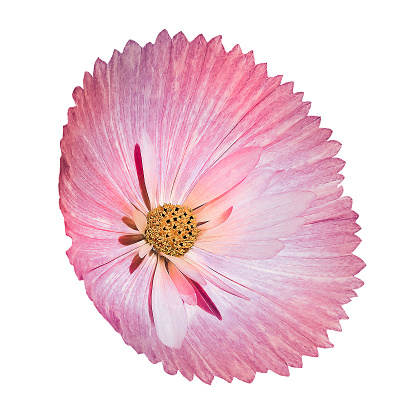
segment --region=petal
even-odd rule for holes
[[[200,230],[204,230],[213,228],[222,224],[228,219],[232,212],[233,208],[234,207],[230,207],[222,213],[221,213],[207,222],[197,227]]]
[[[251,172],[258,162],[261,154],[261,148],[257,147],[248,147],[235,152],[224,158],[212,167],[208,172],[203,175],[193,188],[183,204],[190,207],[195,208],[204,204],[218,197],[228,191],[239,183]]]
[[[143,258],[152,250],[153,246],[151,244],[147,243],[146,243],[139,248],[139,253],[138,251],[139,257]]]
[[[200,222],[206,221],[213,217],[214,213],[223,211],[229,207],[244,204],[261,196],[268,187],[275,174],[274,170],[268,169],[253,170],[243,181],[226,193],[214,200],[206,204],[195,211],[197,221]]]
[[[295,233],[308,221],[303,217],[295,217],[281,223],[272,225],[268,224],[266,228],[262,229],[254,229],[252,224],[248,229],[246,227],[233,227],[226,229],[219,229],[217,233],[203,234],[198,237],[197,242],[214,242],[221,243],[227,241],[228,237],[233,241],[242,242],[246,242],[251,239],[256,239],[264,241],[269,241],[286,237]]]
[[[139,258],[140,264],[131,274],[129,270],[134,255],[131,253],[114,261],[88,272],[84,277],[84,281],[87,293],[101,314],[106,318],[116,331],[120,332],[125,341],[132,344],[136,350],[141,351],[148,343],[155,345],[161,342],[152,341],[152,335],[155,331],[150,319],[149,308],[151,285],[156,265],[156,256],[148,256],[143,259]]]
[[[182,257],[178,257],[161,254],[166,258],[172,263],[186,276],[202,285],[206,285],[206,281],[200,272],[195,266],[191,264],[186,255]]]
[[[249,298],[234,288],[233,287],[233,282],[229,280],[224,276],[218,273],[203,263],[201,257],[197,256],[197,252],[192,250],[188,255],[188,257],[208,281],[217,287],[231,294],[241,298],[247,299]]]
[[[217,242],[196,242],[195,246],[206,251],[225,256],[247,259],[270,259],[278,253],[284,248],[284,243],[275,239],[271,241],[251,240],[247,242],[229,242],[225,243]]]
[[[130,228],[137,231],[138,230],[133,219],[129,217],[125,216],[122,218],[123,223]]]
[[[185,277],[175,266],[172,262],[168,262],[168,270],[169,274],[181,297],[184,302],[191,305],[197,305],[197,300],[196,293],[192,285],[188,281]]]
[[[136,226],[139,232],[143,235],[145,234],[146,226],[147,228],[147,221],[146,217],[141,211],[133,209],[132,212],[132,216]]]
[[[281,224],[289,221],[297,217],[307,209],[316,197],[313,193],[304,191],[294,191],[292,192],[274,194],[266,196],[253,200],[246,204],[234,208],[231,216],[225,223],[213,229],[209,230],[203,232],[199,240],[203,240],[207,236],[223,236],[230,237],[232,234],[258,237],[260,231],[272,226]]]
[[[187,321],[186,312],[180,295],[169,275],[166,270],[163,258],[159,257],[154,276],[152,294],[152,306],[154,322],[157,335],[164,345],[176,349],[180,348],[187,331]]]
[[[128,235],[123,235],[118,238],[119,243],[120,243],[123,245],[128,246],[139,242],[143,240],[144,238],[144,236],[140,234],[126,234]]]
[[[288,193],[276,194],[259,198],[235,208],[229,219],[224,223],[212,229],[205,230],[195,242],[195,246],[209,252],[225,256],[248,259],[270,259],[283,249],[285,245],[277,238],[287,236],[300,228],[306,220],[297,216],[306,210],[315,197],[313,193],[296,191]]]

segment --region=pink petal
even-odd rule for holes
[[[233,283],[225,277],[221,275],[203,263],[201,258],[197,256],[197,251],[193,250],[187,256],[204,276],[206,277],[207,281],[211,283],[217,287],[231,294],[241,298],[247,299],[249,298],[234,288],[233,287]]]
[[[278,194],[259,198],[241,206],[235,207],[231,216],[225,223],[212,229],[204,230],[195,243],[195,247],[220,255],[248,259],[270,259],[284,248],[284,244],[277,239],[296,232],[303,224],[305,220],[297,216],[306,210],[315,197],[312,193],[296,191],[288,193]]]
[[[181,297],[184,302],[191,305],[197,305],[197,299],[195,290],[185,277],[175,266],[172,262],[168,262],[168,270],[169,274]]]
[[[147,243],[146,243],[139,248],[139,252],[138,253],[141,258],[143,258],[150,252],[153,247],[151,244]]]
[[[274,239],[270,241],[250,240],[247,242],[237,242],[233,243],[229,241],[224,243],[220,242],[210,242],[204,241],[200,242],[196,242],[195,246],[206,251],[225,256],[247,259],[267,259],[271,258],[281,251],[284,247],[284,244],[280,241]]]
[[[152,293],[152,302],[153,316],[157,335],[164,345],[176,349],[180,348],[187,331],[187,321],[186,312],[180,295],[169,275],[166,270],[163,258],[159,257],[154,277]]]
[[[145,234],[146,226],[147,228],[147,223],[146,216],[140,211],[133,209],[132,212],[132,216],[136,226],[139,232],[143,235]]]
[[[223,224],[211,230],[206,231],[202,233],[202,237],[219,235],[230,236],[231,233],[249,235],[273,225],[279,225],[295,218],[304,212],[310,205],[315,198],[314,194],[310,192],[298,191],[293,192],[269,195],[252,201],[241,206],[235,207],[229,219]]]
[[[206,281],[198,269],[193,265],[190,262],[187,258],[187,256],[179,257],[172,256],[161,254],[171,262],[186,276],[202,285],[206,285]]]
[[[221,213],[215,217],[211,218],[211,220],[197,227],[200,231],[201,230],[211,229],[222,224],[228,219],[232,212],[233,208],[234,207],[230,207],[222,213]]]
[[[181,203],[195,182],[232,148],[237,138],[232,133],[236,127],[259,103],[276,90],[280,83],[281,77],[268,78],[265,64],[255,65],[252,52],[244,55],[238,45],[226,54],[219,37],[213,39],[208,43],[200,36],[186,47],[178,36],[175,43],[172,39],[172,61],[170,73],[174,80],[173,91],[179,91],[178,98],[172,94],[174,107],[170,133],[180,145],[174,147],[177,151],[168,176],[174,185],[172,196],[175,201]],[[176,65],[175,61],[178,52],[182,51],[190,65]]]
[[[261,154],[261,148],[257,147],[248,147],[235,152],[224,158],[210,169],[207,173],[204,174],[196,184],[186,199],[183,204],[190,207],[195,208],[212,200],[228,191],[239,183],[251,172],[258,162]]]
[[[197,242],[214,242],[221,243],[225,241],[230,237],[231,240],[239,242],[247,242],[251,239],[255,239],[267,241],[286,237],[298,231],[307,221],[305,217],[295,217],[278,224],[269,225],[263,229],[254,229],[252,224],[249,228],[243,227],[238,227],[222,228],[213,233],[200,235]]]
[[[214,200],[201,207],[195,211],[197,221],[200,222],[206,221],[211,219],[215,213],[223,211],[229,207],[244,204],[261,196],[266,189],[268,188],[269,184],[275,173],[269,169],[265,169],[261,170],[253,170],[243,181],[226,193]]]
[[[142,199],[145,205],[142,211],[146,214],[150,209],[150,205],[151,206],[149,197],[147,192],[147,188],[145,182],[144,174],[144,170],[141,151],[140,146],[136,143],[134,154],[135,158],[136,172],[138,179],[139,186],[141,193]]]

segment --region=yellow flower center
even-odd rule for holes
[[[147,226],[145,232],[145,237],[148,243],[152,244],[155,250],[171,256],[183,256],[193,245],[198,235],[199,231],[196,227],[197,224],[195,215],[192,209],[184,206],[169,204],[165,204],[150,211],[147,216]]]

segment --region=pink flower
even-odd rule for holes
[[[162,361],[166,373],[174,374],[179,371],[190,380],[195,375],[209,384],[215,376],[231,381],[235,377],[250,383],[257,372],[273,371],[281,375],[289,375],[288,367],[302,367],[302,355],[317,356],[317,347],[331,347],[326,330],[341,330],[339,320],[347,317],[342,307],[363,283],[354,277],[365,265],[352,253],[359,243],[357,219],[350,197],[342,197],[342,160],[335,158],[341,144],[330,139],[331,130],[319,127],[320,118],[307,115],[311,104],[302,101],[303,93],[292,93],[293,83],[281,84],[281,77],[268,77],[265,64],[255,65],[252,53],[243,54],[238,46],[226,53],[218,36],[207,43],[201,35],[190,43],[181,32],[172,39],[163,30],[154,45],[149,43],[143,48],[130,40],[122,53],[115,51],[109,64],[97,59],[93,75],[85,73],[83,89],[77,86],[73,94],[76,106],[69,110],[61,147],[60,204],[65,220],[66,232],[73,240],[68,256],[94,305],[127,343],[154,363]]]

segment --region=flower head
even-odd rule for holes
[[[216,375],[230,382],[234,377],[251,382],[257,372],[273,371],[288,376],[288,366],[302,366],[302,355],[317,356],[317,347],[331,347],[326,330],[340,330],[339,320],[347,317],[342,307],[363,283],[354,277],[365,265],[352,253],[361,240],[354,234],[359,230],[349,197],[342,197],[342,160],[335,158],[341,144],[329,139],[332,131],[319,127],[320,118],[307,115],[310,103],[302,102],[302,93],[292,93],[292,83],[281,84],[281,77],[268,77],[264,65],[255,65],[252,54],[243,54],[238,46],[226,53],[218,37],[207,43],[201,35],[190,43],[181,32],[172,39],[164,30],[154,44],[148,44],[143,48],[130,40],[122,53],[115,51],[109,63],[97,60],[93,75],[85,74],[83,88],[77,87],[73,94],[76,106],[69,110],[61,147],[60,201],[67,233],[73,240],[68,256],[98,310],[138,353],[145,353],[153,363],[161,361],[166,372],[173,374],[179,371],[190,380],[195,375],[209,384]]]

